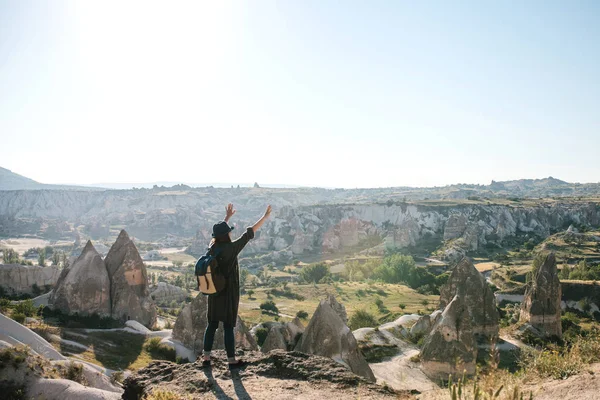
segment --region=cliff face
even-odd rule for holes
[[[47,267],[33,266],[26,266],[14,264],[4,265],[0,264],[0,286],[10,294],[16,295],[23,294],[33,294],[33,285],[37,285],[41,289],[45,289],[46,286],[54,287],[60,275],[60,270],[54,266]]]
[[[431,237],[455,241],[456,245],[473,251],[489,243],[501,244],[506,240],[525,232],[545,237],[555,230],[562,229],[571,222],[595,226],[599,224],[600,212],[596,203],[554,203],[556,204],[525,207],[516,207],[497,205],[469,205],[449,207],[406,205],[378,205],[319,206],[282,209],[262,230],[268,233],[249,245],[251,251],[277,250],[288,247],[294,254],[330,252],[371,242],[372,237],[382,239],[386,246],[402,248],[417,245],[424,240]]]
[[[203,253],[209,240],[212,225],[224,217],[224,205],[233,201],[238,211],[232,222],[238,227],[234,234],[243,232],[243,228],[253,223],[264,210],[265,204],[272,204],[275,210],[273,216],[249,246],[247,254],[268,251],[284,251],[289,254],[330,252],[352,247],[366,248],[384,242],[386,246],[401,247],[414,246],[431,239],[451,241],[467,250],[476,250],[490,242],[500,244],[520,233],[531,233],[545,237],[555,230],[565,229],[570,223],[598,226],[600,222],[598,203],[588,202],[531,200],[520,202],[506,201],[488,204],[482,201],[400,203],[390,200],[392,189],[347,191],[341,190],[307,189],[276,190],[272,189],[158,189],[93,192],[63,191],[24,191],[0,192],[0,235],[25,234],[55,235],[74,236],[73,226],[83,225],[87,234],[107,232],[110,225],[121,225],[134,236],[142,240],[156,240],[168,235],[195,239],[189,251],[196,256]]]

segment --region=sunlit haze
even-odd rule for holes
[[[600,182],[600,164],[596,161],[600,140],[600,3],[593,1],[537,1],[515,2],[469,1],[294,1],[280,2],[18,1],[0,1],[0,166],[44,183],[90,184],[104,182],[246,182],[335,187],[427,186],[553,176],[571,182]]]

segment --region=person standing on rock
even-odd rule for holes
[[[270,215],[272,208],[268,206],[263,216],[252,226],[248,228],[237,240],[231,241],[231,232],[233,228],[228,225],[228,221],[236,212],[231,204],[227,204],[225,220],[219,222],[213,226],[213,238],[210,244],[210,248],[219,249],[217,257],[218,267],[227,279],[226,287],[219,293],[208,298],[207,318],[208,322],[204,337],[203,359],[202,366],[210,366],[211,360],[211,352],[215,335],[219,322],[223,322],[224,340],[230,370],[243,367],[244,362],[235,358],[235,347],[234,328],[237,320],[240,294],[238,255]]]

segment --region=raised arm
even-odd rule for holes
[[[233,204],[231,203],[229,203],[226,208],[226,215],[224,219],[224,220],[227,224],[229,220],[235,213],[236,211],[237,210],[233,209]]]
[[[252,227],[253,232],[256,233],[268,218],[269,217],[272,210],[272,207],[269,205],[266,210],[264,214]]]

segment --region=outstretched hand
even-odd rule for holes
[[[233,207],[233,203],[229,203],[226,208],[226,216],[225,221],[227,221],[234,215],[236,211]]]
[[[272,209],[271,205],[268,205],[268,206],[264,214],[264,217],[267,218],[270,216]]]

